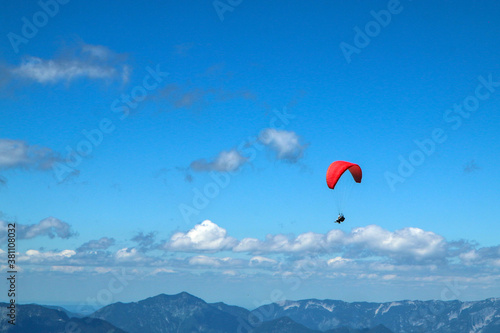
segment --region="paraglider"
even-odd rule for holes
[[[339,223],[339,224],[345,220],[345,218],[343,214],[341,213],[335,222],[335,223]]]
[[[342,211],[343,207],[343,202],[347,196],[348,189],[335,189],[335,188],[345,171],[349,170],[355,182],[360,183],[362,178],[362,171],[359,165],[352,163],[344,161],[336,161],[331,163],[328,169],[326,174],[326,178],[327,184],[330,189],[334,190],[340,193],[336,193],[337,205],[339,212],[339,216],[335,222],[340,224],[345,221],[345,218]],[[346,180],[349,188],[353,181]]]

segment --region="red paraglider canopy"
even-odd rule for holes
[[[337,183],[339,179],[346,170],[349,170],[353,177],[356,182],[360,184],[362,177],[362,172],[360,166],[356,164],[344,161],[334,161],[329,167],[327,171],[326,178],[327,184],[329,188],[333,189]]]

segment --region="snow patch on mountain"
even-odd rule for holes
[[[375,316],[376,316],[381,308],[385,305],[384,304],[380,304],[376,310],[375,311],[374,317]]]
[[[305,306],[305,309],[312,308],[322,308],[332,313],[335,307],[335,304],[329,305],[323,302],[313,301],[308,301]]]
[[[290,302],[290,303],[284,306],[283,309],[283,310],[287,310],[294,307],[298,307],[296,308],[300,307],[300,303],[296,302]]]
[[[471,302],[464,302],[461,307],[460,310],[461,313],[462,311],[471,307],[472,307],[473,303]]]
[[[388,309],[386,309],[381,313],[383,314],[387,313],[391,308],[391,307],[403,305],[399,302],[391,302],[387,308]]]

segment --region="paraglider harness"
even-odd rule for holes
[[[335,222],[340,224],[342,222],[345,220],[345,216],[344,218],[343,214],[339,214],[339,215],[336,221]]]

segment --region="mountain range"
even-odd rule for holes
[[[475,333],[500,333],[500,299],[493,298],[480,301],[465,302],[457,301],[404,301],[380,303],[372,302],[347,302],[336,300],[324,300],[312,299],[271,303],[251,310],[222,303],[208,303],[197,297],[184,292],[174,295],[162,294],[136,302],[126,303],[118,302],[103,307],[90,316],[81,318],[59,307],[49,307],[35,304],[17,305],[16,326],[8,323],[6,303],[0,303],[0,332],[43,333],[70,332],[125,333],[196,332],[219,333],[279,333],[283,332],[292,333],[411,333],[415,332],[458,333],[462,332]]]

